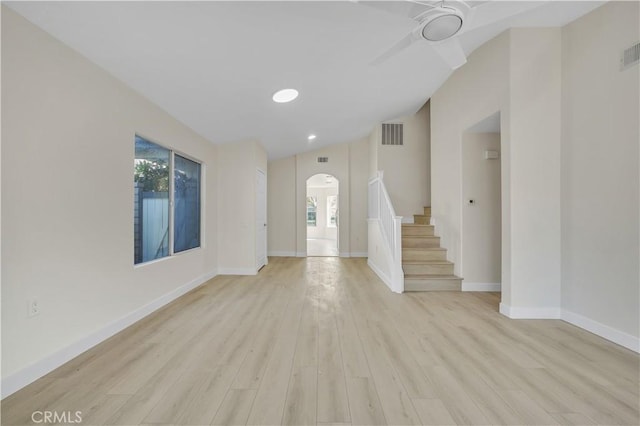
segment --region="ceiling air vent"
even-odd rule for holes
[[[636,44],[626,49],[622,52],[621,63],[621,71],[627,69],[640,62],[640,43],[636,43]]]
[[[403,123],[389,123],[387,124],[382,124],[382,145],[403,145]]]
[[[320,163],[328,163],[328,157],[317,157],[317,162]]]

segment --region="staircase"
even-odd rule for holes
[[[424,215],[414,215],[414,224],[402,224],[402,265],[404,273],[404,291],[460,291],[462,278],[453,275],[454,264],[446,260],[446,249],[440,247],[440,238],[434,235],[434,226],[430,225],[431,207],[424,207]]]

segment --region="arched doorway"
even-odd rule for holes
[[[339,256],[338,245],[339,208],[338,204],[339,182],[335,176],[328,174],[317,174],[307,179],[306,184],[306,207],[305,211],[306,217],[307,256]]]

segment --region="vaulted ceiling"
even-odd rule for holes
[[[259,139],[272,159],[366,136],[377,123],[415,112],[453,72],[428,43],[417,42],[377,66],[370,63],[413,29],[417,22],[399,13],[407,2],[397,2],[374,7],[354,1],[226,2],[177,2],[9,2],[5,4],[115,76],[213,143],[228,143],[249,139]],[[562,26],[604,2],[556,1],[541,2],[502,1],[492,5],[496,11],[503,9],[513,16],[462,34],[459,38],[466,55],[509,27]],[[276,105],[271,99],[273,92],[289,87],[295,88],[301,93],[294,102]],[[310,142],[306,137],[313,133],[318,137]],[[478,2],[480,8],[489,2]]]

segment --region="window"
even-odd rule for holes
[[[135,144],[134,177],[134,264],[142,263],[169,255],[169,168],[171,151],[136,136]]]
[[[316,222],[317,216],[316,217],[317,212],[317,200],[315,197],[309,196],[307,198],[307,226],[311,226],[315,227],[317,224],[317,220]]]
[[[136,136],[135,141],[134,182],[134,265],[165,257],[200,246],[201,197],[200,193],[201,165],[166,148]]]
[[[337,195],[327,196],[327,227],[336,227],[337,223],[337,210],[338,212],[337,206],[338,200]]]
[[[200,171],[201,165],[196,162],[175,154],[174,161],[174,252],[179,252],[195,248],[200,246]]]

